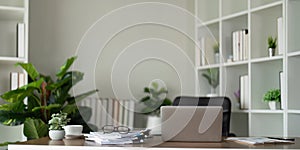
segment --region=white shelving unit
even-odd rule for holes
[[[299,91],[300,79],[299,81],[300,71],[299,67],[300,61],[300,30],[298,29],[300,25],[300,0],[195,0],[195,11],[196,15],[202,22],[196,21],[196,35],[195,39],[198,39],[200,44],[206,43],[205,50],[208,44],[211,48],[211,52],[214,44],[219,43],[219,49],[220,57],[217,62],[212,56],[205,57],[209,64],[199,64],[199,57],[204,57],[195,55],[196,66],[195,70],[196,76],[196,92],[200,97],[210,93],[210,87],[207,81],[201,74],[208,69],[215,68],[219,69],[220,75],[220,83],[217,89],[218,95],[230,97],[232,104],[232,114],[231,131],[239,136],[300,136],[300,110]],[[227,60],[232,53],[232,32],[244,29],[248,29],[249,41],[248,49],[249,49],[247,60],[232,62],[227,62]],[[280,88],[279,74],[282,70],[285,77],[285,96],[282,100],[287,104],[286,108],[273,111],[269,109],[267,103],[263,102],[262,98],[264,93],[270,89],[276,88]],[[277,18],[283,17],[283,29],[284,49],[283,54],[278,55],[278,49],[277,47],[275,56],[269,58],[267,47],[267,38],[270,36],[277,37]],[[239,77],[247,74],[249,77],[249,101],[250,99],[249,109],[243,110],[239,109],[238,101],[233,94],[239,89]],[[205,38],[209,38],[214,40],[208,42],[199,40]],[[204,32],[203,29],[210,29],[211,33]]]
[[[27,84],[27,76],[26,72],[19,67],[15,67],[15,63],[20,62],[28,62],[28,0],[0,0],[0,85],[1,83],[0,90],[0,95],[5,92],[10,90],[10,72],[24,72],[26,77],[25,81]],[[0,143],[7,141],[18,141],[22,140],[21,131],[17,130],[18,127],[9,127],[0,125],[0,131],[1,135],[8,135],[6,136],[0,136]],[[24,51],[24,57],[18,57],[17,52],[17,23],[25,23]],[[4,103],[2,99],[0,99],[0,104]],[[20,134],[20,138],[16,136]]]

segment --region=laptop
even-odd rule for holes
[[[202,142],[220,142],[222,139],[222,128],[223,110],[221,106],[162,106],[161,109],[162,122],[161,127],[162,141],[181,141]]]

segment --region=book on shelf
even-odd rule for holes
[[[280,16],[277,20],[277,31],[278,37],[277,35],[278,47],[278,53],[279,55],[283,54],[284,49],[284,45],[283,38],[284,40],[283,33],[283,18],[281,17]]]
[[[25,24],[23,23],[18,23],[17,26],[17,57],[22,58],[26,57],[25,56]]]
[[[214,39],[206,37],[204,37],[202,38],[199,39],[200,44],[199,42],[200,48],[199,53],[196,54],[200,55],[200,66],[210,65],[211,64],[215,64],[216,60],[215,59],[213,47],[216,43],[216,41]]]
[[[281,109],[285,109],[286,108],[285,93],[285,77],[282,71],[279,73],[279,77],[280,83],[279,81],[280,87],[281,100],[280,104],[281,102]]]
[[[13,90],[14,90],[25,85],[26,84],[26,80],[25,75],[24,73],[15,72],[11,72],[10,75],[10,89]]]
[[[244,30],[240,30],[232,32],[232,47],[233,61],[241,61],[246,60],[248,59],[249,45],[249,39],[248,30],[246,29],[242,29]]]
[[[249,109],[249,79],[248,75],[243,75],[241,76],[240,77],[240,103],[241,103],[240,105],[241,109]]]

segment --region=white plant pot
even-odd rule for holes
[[[65,131],[63,130],[51,130],[50,129],[49,134],[50,139],[55,140],[62,140],[63,139],[65,135]]]
[[[23,134],[24,124],[19,125],[15,126],[7,126],[0,124],[0,143],[7,142],[7,141],[11,142],[20,141],[26,141],[27,139],[25,135]]]
[[[147,129],[151,129],[151,134],[156,135],[161,134],[161,117],[155,116],[148,116],[147,127]]]
[[[268,49],[269,53],[269,57],[271,57],[275,56],[275,49],[274,48],[270,48]]]
[[[277,105],[275,101],[270,101],[269,103],[268,101],[269,107],[271,110],[276,110],[278,108],[276,107]]]

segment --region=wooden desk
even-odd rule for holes
[[[255,145],[257,146],[251,145],[246,145],[228,141],[224,141],[220,143],[208,143],[186,142],[163,142],[160,136],[155,136],[146,140],[145,143],[141,144],[116,145],[100,145],[93,142],[89,142],[82,139],[73,140],[53,141],[48,138],[43,138],[35,140],[25,141],[27,142],[21,142],[17,144],[12,144],[8,146],[8,150],[21,150],[19,149],[26,150],[53,150],[55,149],[60,150],[65,150],[90,149],[96,150],[105,149],[139,149],[143,148],[158,149],[162,148],[175,149],[199,148],[200,149],[211,148],[216,149],[233,148],[238,149],[236,148],[243,149],[300,149],[300,138],[296,138],[295,144],[275,144]]]

